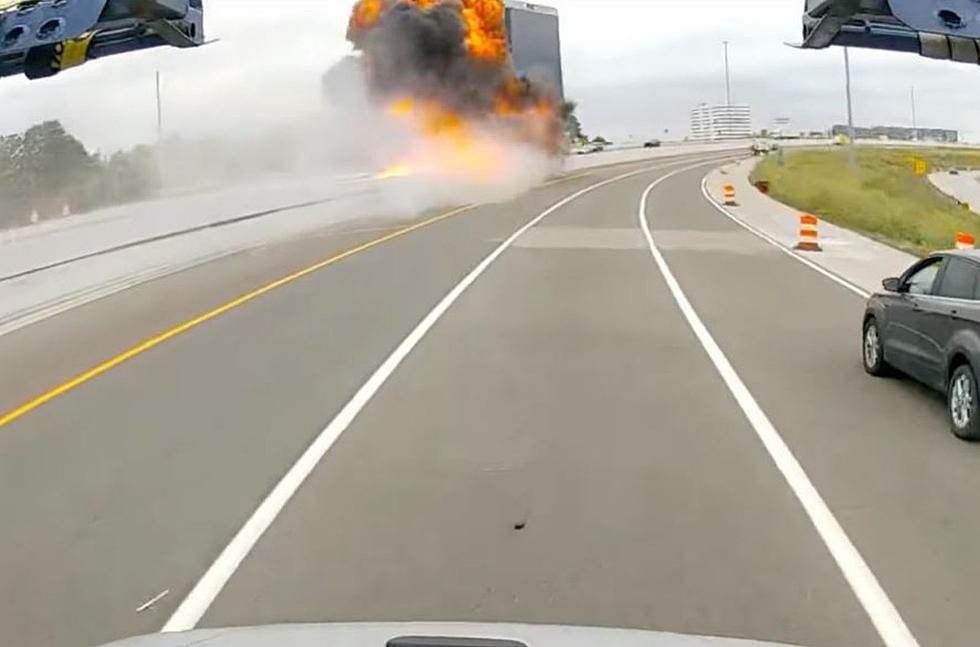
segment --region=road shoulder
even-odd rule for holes
[[[800,218],[801,212],[765,196],[749,183],[749,176],[760,158],[749,158],[727,164],[706,175],[703,188],[719,210],[771,237],[786,249],[793,249],[799,241]],[[819,225],[819,239],[823,252],[800,252],[801,256],[827,270],[858,286],[867,293],[879,291],[882,278],[899,275],[918,259],[913,256],[841,227],[821,221]],[[723,187],[727,184],[734,185],[737,205],[726,206]]]

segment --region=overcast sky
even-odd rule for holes
[[[674,138],[687,134],[688,113],[696,103],[724,101],[723,39],[731,42],[734,101],[751,104],[756,129],[771,126],[776,117],[789,117],[794,128],[821,129],[844,121],[842,50],[795,51],[782,43],[800,40],[802,0],[551,0],[561,13],[566,94],[577,101],[586,131],[614,138],[662,136],[666,128]],[[159,49],[97,61],[49,80],[30,82],[20,78],[0,80],[0,133],[16,132],[44,119],[58,118],[90,147],[108,152],[155,138],[154,74],[158,68],[163,76],[166,132],[190,135],[258,129],[308,116],[321,108],[320,77],[328,66],[350,51],[344,37],[351,0],[205,0],[208,37],[220,41],[196,50]],[[974,66],[929,60],[906,54],[852,50],[857,125],[911,125],[910,89],[916,86],[919,126],[958,128],[966,137],[980,142],[980,69]]]

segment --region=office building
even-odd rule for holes
[[[891,141],[932,141],[942,143],[956,143],[960,140],[958,131],[946,129],[898,127],[890,126],[877,126],[872,128],[860,127],[855,127],[855,138],[860,139]],[[848,135],[850,129],[845,125],[834,125],[831,134],[835,137]]]
[[[552,89],[559,97],[564,98],[559,15],[557,9],[536,4],[514,0],[507,0],[505,17],[509,48],[513,64],[516,72],[536,83]]]
[[[722,105],[713,105],[701,104],[691,111],[690,139],[696,141],[715,141],[719,140],[749,138],[753,135],[752,126],[751,107],[744,104]]]

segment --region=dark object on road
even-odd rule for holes
[[[657,139],[653,139],[648,141],[643,144],[644,148],[658,148],[662,145],[661,141]]]
[[[755,183],[756,188],[762,193],[768,195],[770,189],[770,185],[769,181],[764,180],[760,180]]]
[[[888,278],[883,281],[884,292],[877,293],[869,299],[863,323],[862,356],[865,369],[870,375],[883,376],[896,369],[947,395],[947,411],[953,433],[964,440],[980,440],[980,395],[977,383],[977,370],[980,366],[980,250],[959,250],[934,254],[914,265],[899,278]]]
[[[954,168],[955,169],[951,169],[949,172],[950,175],[959,175],[959,170]]]
[[[425,645],[431,647],[531,645],[537,647],[787,647],[778,643],[666,633],[639,630],[517,624],[435,623],[354,623],[356,624],[283,625],[246,628],[215,629],[176,633],[159,634],[112,643],[111,647],[188,647],[204,645],[211,647],[378,647],[389,645]],[[498,638],[488,641],[487,636]]]

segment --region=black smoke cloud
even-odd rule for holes
[[[352,26],[347,37],[362,54],[362,58],[371,93],[382,98],[401,96],[434,99],[447,108],[465,114],[484,114],[492,110],[495,97],[506,81],[514,77],[509,61],[486,60],[470,57],[466,42],[466,26],[462,18],[460,1],[444,0],[424,10],[410,3],[388,0],[384,14],[374,26],[362,31]]]

